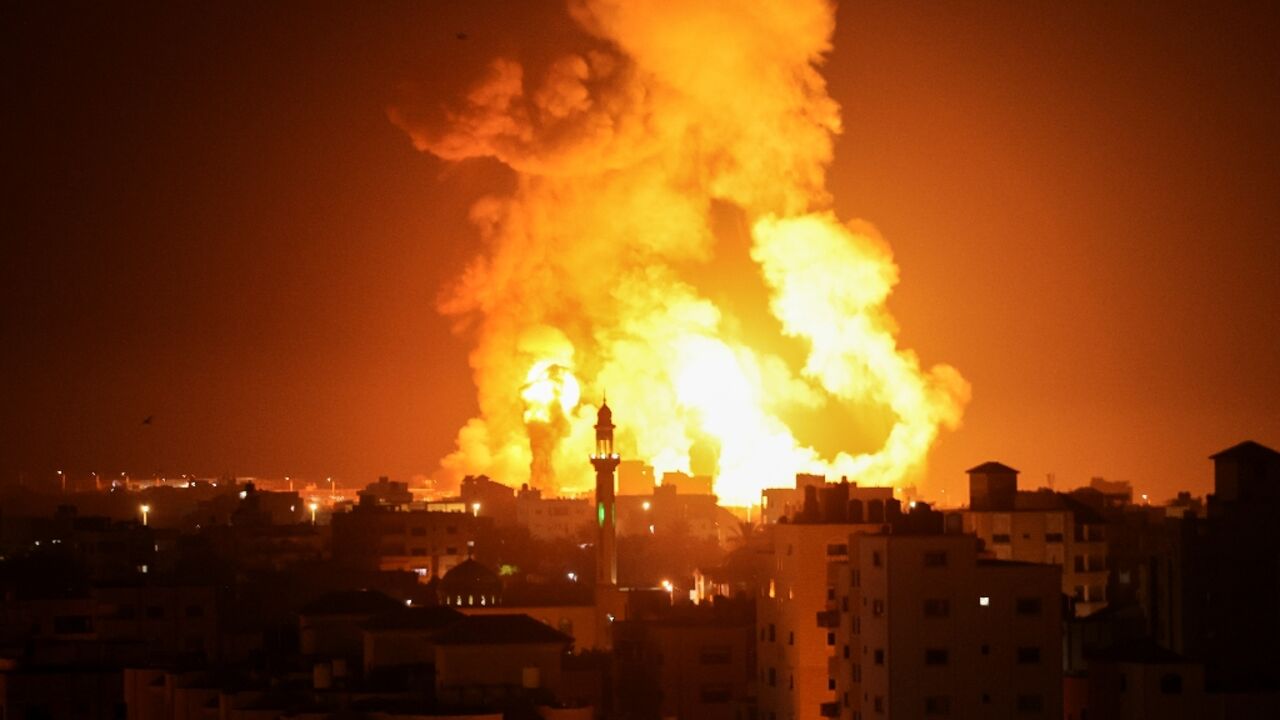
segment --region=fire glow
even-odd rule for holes
[[[594,404],[606,388],[619,417],[619,452],[665,471],[691,472],[696,448],[711,448],[718,495],[728,504],[754,504],[762,488],[787,484],[797,471],[845,476],[864,484],[895,484],[920,472],[939,429],[957,427],[970,392],[967,382],[947,364],[924,369],[912,351],[899,347],[886,302],[899,276],[890,250],[869,225],[837,219],[824,183],[841,117],[818,69],[829,50],[835,10],[824,0],[764,3],[574,0],[569,14],[595,42],[591,51],[559,57],[531,81],[520,62],[500,57],[458,106],[442,115],[394,108],[391,115],[420,148],[448,161],[490,157],[507,166],[517,179],[512,195],[480,199],[471,215],[488,247],[444,295],[439,308],[476,337],[471,359],[481,412],[459,431],[456,451],[441,462],[443,475],[486,473],[501,481],[572,491],[589,487]],[[749,311],[704,289],[725,234],[721,216],[741,230],[780,345],[799,343],[802,361],[747,337],[743,321]],[[888,430],[873,449],[824,457],[783,420],[786,415],[832,407],[884,419]]]

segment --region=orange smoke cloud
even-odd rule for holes
[[[825,0],[747,3],[725,0],[652,1],[580,0],[570,3],[570,16],[597,41],[595,50],[558,59],[532,80],[514,59],[495,59],[486,78],[444,117],[419,117],[397,108],[391,114],[419,148],[449,161],[489,156],[508,166],[518,179],[512,195],[480,199],[471,215],[489,248],[442,297],[441,312],[469,321],[477,342],[471,356],[481,412],[460,430],[457,450],[441,462],[447,476],[482,472],[514,484],[530,478],[530,390],[541,376],[540,403],[565,421],[541,459],[563,490],[589,487],[592,407],[571,401],[556,380],[568,377],[593,402],[606,387],[619,424],[620,451],[665,471],[688,471],[695,442],[716,448],[716,491],[727,503],[755,503],[761,488],[788,484],[796,471],[844,475],[867,484],[894,484],[920,472],[939,429],[958,426],[970,389],[956,370],[943,364],[924,370],[913,353],[898,346],[885,303],[899,275],[888,248],[868,226],[840,222],[832,213],[824,182],[840,115],[818,70],[833,32],[834,10]],[[716,270],[712,212],[731,212],[743,221],[780,338],[803,344],[806,357],[800,366],[743,338],[734,310],[699,288],[699,278]],[[822,456],[781,419],[794,410],[813,410],[834,402],[853,412],[884,417],[889,430],[876,449]]]

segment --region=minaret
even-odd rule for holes
[[[596,549],[596,580],[598,586],[617,586],[616,529],[615,472],[620,460],[614,448],[612,414],[606,399],[599,408],[596,426],[596,449],[590,460],[596,471],[596,518],[598,526]]]

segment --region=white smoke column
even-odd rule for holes
[[[947,365],[924,371],[913,353],[899,348],[884,304],[898,276],[889,250],[872,232],[836,220],[824,184],[840,114],[818,70],[833,31],[834,9],[822,0],[756,2],[703,0],[583,1],[570,3],[571,17],[599,42],[590,53],[564,56],[531,80],[516,60],[495,59],[485,80],[444,117],[391,111],[419,148],[449,161],[491,156],[513,169],[518,183],[513,195],[479,200],[471,215],[489,248],[444,296],[441,311],[474,322],[476,346],[470,358],[479,392],[480,414],[459,431],[458,450],[441,463],[445,474],[484,473],[513,484],[529,477],[529,442],[517,395],[533,365],[571,357],[589,403],[606,388],[619,425],[621,453],[654,463],[656,470],[689,470],[689,451],[696,437],[711,437],[719,448],[717,492],[730,503],[755,502],[761,488],[789,484],[797,471],[843,474],[864,483],[894,483],[921,471],[938,429],[958,425],[970,389]],[[698,289],[696,278],[714,267],[713,205],[734,208],[751,230],[752,248],[782,334],[803,341],[809,354],[802,368],[792,368],[768,348],[752,347],[733,331],[726,312]],[[891,429],[878,450],[823,458],[780,419],[791,409],[818,407],[828,398],[890,421]],[[583,404],[567,412],[569,428],[552,455],[555,476],[569,490],[589,485],[592,407]]]

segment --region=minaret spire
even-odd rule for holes
[[[614,425],[612,421],[612,411],[604,398],[598,411],[596,426],[596,449],[590,459],[596,473],[596,517],[598,525],[596,551],[596,580],[598,586],[617,586],[615,472],[620,460],[614,446]]]

